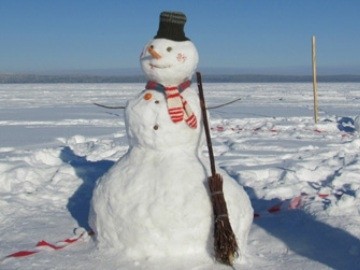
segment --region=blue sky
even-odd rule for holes
[[[160,12],[165,10],[182,11],[187,15],[186,34],[197,46],[200,56],[199,69],[206,68],[229,71],[235,69],[244,73],[288,74],[311,74],[311,37],[315,34],[317,41],[317,62],[319,74],[340,73],[360,74],[360,0],[187,0],[155,0],[151,1],[127,0],[0,0],[0,72],[33,72],[48,73],[60,71],[71,71],[132,68],[140,70],[139,57],[142,48],[157,32]]]

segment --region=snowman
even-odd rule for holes
[[[178,12],[161,12],[158,34],[146,44],[140,57],[141,66],[148,79],[145,89],[136,97],[128,102],[125,112],[125,120],[129,146],[127,153],[98,182],[93,195],[89,220],[91,226],[95,233],[96,243],[100,250],[122,254],[132,260],[156,259],[185,256],[213,258],[213,212],[207,182],[209,174],[208,161],[202,157],[203,140],[201,116],[201,110],[197,91],[191,85],[191,78],[197,66],[198,54],[195,45],[184,35],[185,14]],[[229,213],[229,217],[238,242],[240,255],[245,255],[247,238],[253,217],[253,211],[248,197],[241,186],[224,174],[224,191]]]

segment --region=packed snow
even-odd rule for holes
[[[360,208],[359,117],[360,83],[319,83],[319,124],[314,124],[312,88],[311,83],[274,83],[270,84],[246,83],[207,83],[204,75],[204,90],[209,108],[241,97],[241,101],[210,110],[213,143],[217,164],[223,171],[244,187],[251,200],[255,215],[248,241],[249,257],[245,264],[235,264],[234,269],[357,269],[360,263]],[[144,88],[143,84],[12,84],[0,86],[0,260],[0,269],[227,269],[229,268],[207,259],[185,256],[172,257],[165,260],[127,260],[123,254],[105,255],[99,253],[92,237],[84,237],[62,249],[43,248],[35,247],[41,239],[53,244],[78,235],[79,228],[90,229],[88,219],[91,197],[96,181],[110,169],[117,160],[127,152],[128,144],[123,110],[110,110],[93,105],[94,102],[109,105],[125,105],[126,101],[134,97]],[[5,258],[16,251],[40,251],[30,256],[18,258]],[[207,150],[204,146],[203,152],[207,156]]]

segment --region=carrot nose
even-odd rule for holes
[[[148,49],[147,49],[151,56],[156,59],[160,59],[161,57],[161,55],[157,52],[156,51],[152,46],[149,46]]]

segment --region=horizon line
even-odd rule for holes
[[[123,75],[102,75],[80,74],[49,75],[37,74],[0,74],[0,84],[43,83],[142,83],[147,81],[147,80],[144,74]],[[266,74],[211,74],[204,72],[202,73],[208,82],[235,83],[258,82],[258,83],[275,82],[312,82],[313,76],[311,75],[286,75],[272,74],[274,75]],[[318,75],[317,78],[318,82],[351,82],[360,83],[360,75],[354,74],[335,74],[333,75]]]

